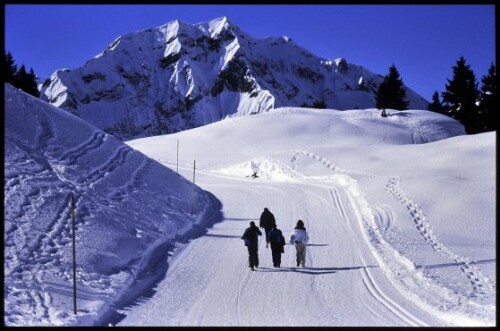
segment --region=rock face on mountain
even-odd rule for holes
[[[288,37],[254,39],[223,17],[209,22],[191,25],[177,20],[156,28],[136,32],[118,37],[108,48],[79,68],[57,70],[41,87],[41,98],[54,105],[73,113],[103,130],[121,139],[127,139],[175,132],[219,121],[227,116],[256,114],[285,106],[299,106],[340,109],[369,108],[376,107],[374,93],[384,77],[373,73],[360,66],[348,63],[345,59],[327,60],[316,56],[296,44]],[[407,87],[407,97],[411,108],[427,109],[427,101]]]

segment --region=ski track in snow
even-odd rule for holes
[[[433,232],[431,225],[423,210],[402,191],[399,185],[401,179],[397,177],[391,177],[386,186],[386,190],[399,202],[404,205],[409,212],[412,220],[415,224],[416,228],[425,241],[429,243],[435,252],[454,261],[460,265],[460,269],[468,279],[472,287],[471,297],[488,295],[487,294],[486,290],[491,291],[493,290],[493,286],[489,282],[487,278],[483,276],[476,266],[471,265],[471,261],[467,258],[462,257],[454,253],[443,244],[439,240]]]
[[[437,253],[454,261],[460,266],[460,270],[468,279],[472,287],[472,291],[468,297],[483,297],[488,295],[488,291],[494,291],[494,284],[491,284],[487,277],[483,276],[479,269],[467,258],[462,257],[454,253],[438,240],[437,236],[433,232],[430,223],[425,215],[423,210],[403,192],[399,185],[401,178],[397,177],[390,177],[385,188],[395,199],[406,207],[417,230],[424,239],[431,247]],[[383,293],[379,291],[375,282],[369,271],[363,268],[363,277],[365,285],[372,295],[378,299],[395,314],[413,326],[422,325],[426,325],[400,307],[394,302],[386,297]],[[303,154],[319,162],[332,171],[350,174],[355,174],[367,176],[374,178],[381,178],[380,176],[336,167],[332,162],[310,151],[302,150]],[[378,229],[385,232],[390,226],[393,221],[393,214],[389,208],[376,207],[372,213],[382,226]],[[344,205],[336,188],[330,188],[332,202],[338,210],[342,218],[346,220],[349,227],[352,231],[351,223],[348,220]],[[291,165],[295,171],[299,152],[292,157]],[[423,136],[418,139],[414,139],[414,143],[418,140],[423,143],[426,139]],[[411,134],[415,137],[415,133]],[[362,255],[359,256],[363,259]]]
[[[358,254],[363,264],[363,268],[360,267],[363,283],[368,292],[392,313],[410,326],[426,326],[428,325],[416,317],[391,299],[383,292],[372,274],[368,269],[368,265],[360,249],[358,250]],[[304,149],[303,151],[295,153],[290,162],[292,169],[297,170],[297,163],[299,154],[303,154],[319,162],[332,171],[348,174],[354,174],[371,177],[372,178],[380,178],[380,176],[373,174],[351,170],[338,167],[332,162],[314,153]],[[353,237],[356,237],[352,224],[346,211],[346,207],[341,198],[339,191],[334,186],[329,189],[331,199],[331,203],[338,211],[341,216],[341,218],[347,225]],[[389,217],[386,222],[386,227],[389,227],[392,219]],[[385,219],[385,216],[381,216]]]
[[[368,269],[368,265],[360,249],[358,250],[358,254],[363,264],[363,268],[360,269],[365,287],[371,295],[383,305],[391,312],[410,326],[426,326],[426,324],[411,314],[391,299],[381,290],[372,274]],[[334,188],[330,188],[330,193],[333,205],[337,208],[342,218],[347,224],[352,236],[356,237],[354,230],[351,225],[352,223],[346,212],[346,207],[343,202],[337,189],[333,187]]]
[[[404,308],[383,291],[382,286],[378,284],[376,278],[368,268],[364,254],[371,254],[369,247],[370,243],[366,242],[368,246],[364,249],[364,253],[361,247],[357,253],[364,266],[360,269],[362,282],[368,293],[391,313],[403,322],[403,324],[411,326],[427,326],[427,324]],[[366,176],[373,178],[381,178],[380,176],[373,174],[346,169],[338,167],[332,162],[312,152],[303,150],[294,154],[290,161],[290,165],[293,170],[297,170],[298,164],[299,156],[304,155],[319,162],[329,170],[346,174]],[[336,209],[347,226],[353,238],[356,238],[356,232],[346,210],[348,208],[343,201],[338,190],[334,187],[329,187],[330,200],[325,200],[324,197],[316,196],[316,198],[325,201]],[[393,214],[386,208],[376,208],[377,216],[385,229],[388,229],[393,221]],[[249,276],[245,276],[240,281],[236,295],[237,324],[240,325],[240,297],[243,292]],[[246,188],[262,198],[264,202],[266,200],[266,196],[258,190]],[[199,315],[199,310],[196,305],[201,303],[205,300],[199,299],[191,311]],[[314,293],[315,284],[314,277],[309,285],[311,293]],[[192,316],[198,322],[203,320],[202,316]],[[308,260],[311,261],[310,252],[308,250]],[[364,228],[360,223],[359,227],[362,232]],[[221,175],[211,173],[211,175],[225,177]],[[200,296],[207,294],[203,292]],[[355,202],[350,199],[351,203]],[[321,301],[320,298],[315,298]]]
[[[443,256],[447,257],[461,265],[460,269],[466,276],[469,280],[472,286],[472,291],[471,296],[483,296],[487,294],[486,290],[493,290],[493,286],[489,282],[487,278],[483,276],[476,266],[471,265],[471,261],[467,258],[462,257],[449,250],[445,245],[441,243],[433,232],[431,226],[422,209],[405,194],[399,186],[400,178],[395,177],[391,177],[386,186],[386,190],[390,192],[396,200],[403,204],[408,210],[412,219],[415,224],[416,228],[425,240],[431,245],[432,249]],[[336,167],[332,162],[325,159],[314,153],[304,150],[302,153],[320,162],[332,171],[338,171],[343,173],[360,174],[369,176],[374,178],[381,176],[344,169]],[[391,217],[381,215],[381,213],[387,213],[378,208],[379,213],[375,216],[382,220],[387,219],[389,223],[384,227],[387,229],[391,221]],[[336,206],[341,208],[341,213],[345,214],[338,200],[333,199]],[[293,157],[294,163],[297,159],[296,156]],[[422,135],[420,141],[425,141]],[[332,196],[336,195],[332,191]],[[411,136],[415,136],[414,132]]]

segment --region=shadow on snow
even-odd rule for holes
[[[300,273],[316,275],[321,274],[331,274],[335,273],[339,271],[354,270],[370,268],[378,267],[376,266],[357,266],[355,267],[308,267],[303,268],[301,267],[286,267],[276,268],[260,267],[256,269],[256,271],[265,272],[296,272]]]
[[[127,309],[137,306],[152,298],[156,292],[156,288],[159,282],[164,279],[169,267],[168,258],[172,256],[178,243],[186,243],[207,234],[209,228],[215,224],[223,220],[222,209],[222,204],[214,195],[206,191],[212,203],[211,214],[206,215],[207,222],[203,226],[195,225],[184,236],[177,236],[172,241],[164,243],[155,248],[151,255],[145,268],[139,272],[136,278],[130,287],[124,291],[124,294],[111,304],[107,310],[94,324],[94,326],[105,326],[116,325],[125,318]]]
[[[257,222],[260,220],[257,218],[225,218],[222,220],[227,221],[246,221],[250,222],[251,221]]]
[[[214,234],[206,234],[203,236],[207,237],[211,237],[224,238],[234,238],[241,239],[241,236],[233,235]]]
[[[463,265],[465,265],[465,262],[457,262],[455,263],[446,263],[431,265],[416,265],[417,270],[418,269],[432,269],[449,267],[453,267]],[[496,259],[487,259],[485,260],[479,260],[468,263],[472,265],[477,264],[484,264],[496,262]]]

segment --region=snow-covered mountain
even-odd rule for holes
[[[178,20],[173,21],[159,27],[120,36],[105,50],[80,68],[57,70],[41,87],[41,98],[56,106],[75,114],[108,133],[122,139],[176,132],[218,121],[228,116],[262,113],[283,106],[309,106],[339,109],[373,108],[375,104],[374,92],[384,77],[341,58],[333,60],[320,58],[298,45],[287,37],[257,39],[250,36],[223,17],[208,22],[191,25]],[[407,87],[407,97],[411,109],[426,109],[429,102]]]
[[[167,266],[163,261],[177,242],[199,234],[207,221],[214,220],[220,208],[215,198],[179,175],[82,120],[5,84],[5,119],[4,258],[4,324],[9,325],[72,325],[79,318],[79,323],[100,318],[116,300],[122,300],[131,294],[130,287],[142,286],[151,281],[151,273],[166,270]],[[72,191],[76,199],[76,261],[79,316],[73,316],[72,297],[72,254],[71,199]]]

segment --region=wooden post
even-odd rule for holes
[[[179,140],[177,140],[177,173],[178,171],[179,156]]]
[[[192,202],[191,215],[195,214],[194,213],[194,203],[195,181],[195,176],[196,164],[196,160],[194,160],[193,175],[193,183],[192,198]]]
[[[72,227],[72,236],[73,248],[72,252],[73,258],[73,303],[74,313],[76,316],[77,312],[76,289],[76,244],[75,223],[75,215],[76,211],[75,200],[75,194],[76,193],[72,192],[71,205]]]

